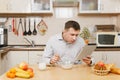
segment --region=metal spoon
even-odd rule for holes
[[[27,35],[26,26],[26,19],[24,19],[24,28],[25,30],[23,34],[25,37]]]
[[[30,35],[32,34],[30,27],[30,18],[29,21],[29,30],[27,34]]]
[[[33,35],[36,35],[37,33],[37,31],[35,27],[36,27],[36,22],[34,18],[34,26]]]

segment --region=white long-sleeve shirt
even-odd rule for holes
[[[57,34],[49,39],[46,45],[46,46],[42,59],[43,57],[43,62],[44,60],[46,64],[49,64],[50,62],[51,57],[55,54],[58,54],[63,62],[65,60],[68,59],[72,61],[74,61],[76,57],[80,52],[85,45],[85,43],[83,39],[79,37],[77,37],[77,39],[74,43],[70,44],[63,40],[62,35],[62,33],[58,34]]]

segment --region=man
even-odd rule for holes
[[[80,30],[80,26],[79,23],[78,23],[75,21],[71,21],[73,20],[69,21],[65,23],[65,27],[63,31],[61,32],[63,33],[57,34],[49,39],[46,45],[46,47],[43,55],[43,59],[46,63],[47,64],[54,64],[60,61],[64,61],[69,60],[73,62],[75,62],[77,56],[85,45],[85,43],[83,39],[79,37]],[[87,58],[83,58],[83,60],[86,64],[90,65],[91,63],[91,57],[85,57]]]

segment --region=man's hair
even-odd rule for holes
[[[65,28],[64,29],[74,28],[72,29],[76,30],[80,30],[80,26],[78,22],[74,21],[70,20],[72,21],[67,21],[65,24]]]

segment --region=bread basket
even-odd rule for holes
[[[102,76],[107,75],[109,73],[110,69],[102,70],[98,70],[93,68],[95,67],[92,67],[92,71],[96,74]]]

